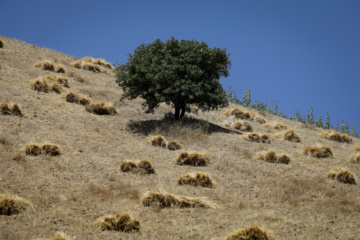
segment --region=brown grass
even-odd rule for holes
[[[89,56],[88,57],[84,57],[82,60],[85,62],[91,63],[111,69],[113,68],[112,65],[108,62],[107,62],[103,59],[99,58],[95,59]]]
[[[346,169],[339,167],[335,167],[331,169],[330,169],[327,174],[327,177],[331,179],[336,180],[339,182],[347,184],[356,184],[356,180],[353,173]]]
[[[77,60],[77,61],[70,63],[70,65],[76,68],[90,71],[97,73],[101,72],[101,70],[99,66],[92,63],[91,62],[87,62],[82,60]]]
[[[351,156],[350,155],[349,161],[350,163],[359,164],[360,164],[360,154],[355,154]]]
[[[177,140],[173,140],[169,142],[168,141],[167,147],[168,149],[173,151],[178,150],[180,150],[182,148],[180,144]]]
[[[41,154],[44,154],[52,156],[56,156],[61,155],[61,150],[59,146],[55,144],[47,143],[42,145],[35,143],[29,143],[25,145],[25,154],[28,155],[33,156],[37,156]]]
[[[272,150],[271,150],[264,154],[259,153],[256,158],[257,159],[263,160],[270,163],[274,163],[289,164],[291,160],[288,156],[284,154],[280,155],[278,155]]]
[[[31,86],[30,84],[31,89],[41,92],[49,93],[48,92],[50,91],[50,87],[49,86],[45,80],[38,80],[31,82]]]
[[[295,142],[297,143],[301,141],[300,137],[293,131],[295,130],[289,129],[285,132],[284,137],[284,139],[291,142]]]
[[[62,85],[61,85],[57,83],[53,83],[53,84],[50,89],[52,91],[59,94],[61,93],[63,89],[62,90]]]
[[[138,173],[138,172],[146,174],[155,174],[155,170],[152,164],[149,160],[142,160],[138,162],[128,161],[122,162],[120,166],[120,171],[125,172],[129,172]]]
[[[10,104],[6,103],[0,103],[0,110],[2,115],[8,115],[23,116],[23,111],[21,107],[16,103],[11,106]]]
[[[100,218],[96,220],[97,221],[92,224],[95,226],[97,226],[101,228],[101,230],[107,230],[125,232],[138,232],[140,229],[140,222],[136,219],[132,219],[129,214],[125,213],[121,213],[121,214],[112,215],[108,215]]]
[[[65,87],[69,88],[69,81],[67,77],[52,75],[44,75],[43,74],[42,79],[49,82],[54,82]]]
[[[33,143],[28,143],[25,147],[25,151],[26,155],[35,156],[36,156],[40,155],[42,150],[41,151],[41,146],[39,144]]]
[[[177,180],[177,184],[180,185],[203,186],[201,187],[213,187],[213,181],[210,177],[209,174],[198,172],[194,172],[196,173],[187,174],[180,176]]]
[[[251,142],[266,143],[270,143],[270,138],[269,134],[251,133],[248,134],[243,138]]]
[[[320,134],[320,137],[328,139],[332,141],[334,141],[342,143],[352,143],[353,141],[353,139],[349,136],[346,134],[342,134],[338,132],[332,130],[328,130],[323,132]]]
[[[33,238],[33,240],[75,240],[75,238],[73,238],[67,235],[63,232],[59,232],[57,233],[53,236],[47,239],[41,238]]]
[[[251,132],[253,129],[249,122],[245,121],[235,121],[233,125],[233,128],[237,130],[239,130],[243,132]]]
[[[325,158],[332,157],[333,155],[331,148],[327,146],[306,146],[303,151],[304,154],[308,156],[319,158]]]
[[[175,157],[174,161],[177,165],[181,165],[200,166],[206,166],[210,163],[210,159],[206,156],[200,153],[196,152],[189,152],[186,151],[182,152]]]
[[[232,115],[236,117],[236,118],[243,119],[251,119],[251,114],[249,112],[245,112],[238,108],[233,108],[235,109],[229,109],[224,112],[225,115],[228,116]]]
[[[356,144],[358,145],[355,145],[353,149],[356,151],[360,151],[360,144]]]
[[[286,130],[288,127],[286,125],[278,123],[275,123],[271,124],[267,124],[263,125],[264,128],[268,128],[278,130]]]
[[[244,229],[240,229],[234,232],[228,236],[225,240],[271,240],[273,239],[266,230],[262,229],[259,227],[255,225],[253,225],[249,227]]]
[[[255,117],[254,121],[257,123],[261,124],[265,124],[266,123],[265,119],[259,117]]]
[[[70,92],[65,95],[65,97],[66,101],[72,103],[80,104],[81,105],[86,106],[90,104],[90,98],[86,96],[71,92]]]
[[[99,115],[114,115],[117,113],[116,109],[112,106],[103,102],[99,102],[97,103],[92,103],[86,106],[85,109],[88,112]]]
[[[165,138],[161,135],[155,135],[157,136],[153,136],[149,137],[148,142],[153,146],[161,147],[166,148],[167,146],[167,142]]]
[[[65,71],[64,67],[53,62],[48,60],[42,60],[44,61],[39,61],[33,66],[41,68],[43,70],[55,72],[60,73],[65,73]]]
[[[85,79],[77,74],[73,72],[69,72],[71,73],[68,73],[68,75],[71,79],[72,78],[81,83],[84,83],[85,81]]]
[[[29,208],[33,208],[33,206],[29,201],[25,199],[9,193],[4,193],[6,194],[0,194],[0,215],[7,215],[9,216],[14,214],[18,214],[23,211],[24,211]]]
[[[149,191],[144,194],[144,195],[141,200],[142,204],[145,206],[153,206],[163,208],[215,208],[215,205],[209,201],[205,200],[205,199],[189,197],[177,195],[175,195],[167,193],[162,193]]]

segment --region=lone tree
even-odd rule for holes
[[[219,106],[225,106],[229,103],[226,99],[226,93],[219,82],[220,76],[228,77],[231,63],[225,49],[213,48],[212,50],[206,43],[193,40],[188,41],[184,40],[179,41],[173,38],[164,42],[158,39],[148,45],[142,44],[135,50],[134,54],[129,54],[128,62],[117,67],[117,82],[124,89],[121,99],[133,99],[139,96],[146,100],[143,105],[147,113],[153,113],[155,108],[162,102],[168,104],[172,103],[175,107],[175,118],[183,117],[185,113],[187,104],[192,104],[197,105],[200,109],[205,110],[215,109]]]

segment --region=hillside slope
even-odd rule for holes
[[[0,214],[0,239],[22,239],[49,238],[59,231],[77,239],[221,239],[240,228],[256,225],[268,230],[275,239],[358,239],[360,235],[360,181],[357,177],[357,184],[345,184],[326,177],[326,173],[335,166],[344,167],[360,178],[360,164],[348,162],[350,157],[360,153],[359,139],[353,139],[352,143],[340,143],[320,137],[322,129],[236,106],[240,109],[266,121],[265,125],[249,119],[254,132],[270,135],[270,143],[259,143],[246,140],[247,133],[230,128],[236,117],[223,114],[226,109],[188,114],[191,119],[181,124],[164,119],[164,114],[172,110],[170,106],[161,105],[154,114],[145,114],[141,107],[142,100],[119,101],[122,90],[115,82],[115,76],[111,69],[101,66],[101,72],[94,72],[73,67],[70,63],[78,59],[53,51],[0,36],[4,46],[0,50],[0,103],[19,104],[23,110],[23,116],[0,115],[0,194],[12,193],[31,202],[34,208],[9,216]],[[216,208],[162,208],[158,206],[144,206],[140,200],[148,190],[192,197],[205,198],[215,204]],[[92,224],[101,216],[126,212],[140,221],[140,232],[127,233],[101,230]],[[90,97],[92,102],[103,101],[111,104],[118,110],[116,115],[98,115],[87,112],[84,106],[66,101],[64,95],[70,92],[82,94]],[[51,91],[47,93],[31,89],[30,83],[41,76],[50,74],[68,78],[70,88],[64,87],[61,94]],[[197,171],[209,173],[216,185],[212,188],[177,185],[177,178],[181,175]],[[173,160],[182,151],[196,151],[207,155],[211,162],[208,166],[197,167],[176,165]],[[122,172],[118,169],[123,161],[149,159],[156,170],[156,174]],[[61,149],[61,156],[44,155],[32,156],[24,154],[25,145],[32,142],[40,144],[49,143],[58,145]],[[165,148],[155,147],[147,142],[148,137],[161,133],[167,140],[177,139],[182,146],[181,150],[171,151]],[[334,156],[327,158],[317,158],[305,155],[303,151],[305,146],[330,146]],[[270,150],[289,156],[291,160],[289,164],[270,163],[257,158],[258,153],[265,153]],[[65,73],[56,73],[33,66],[40,60],[49,60],[64,67]],[[301,138],[301,142],[292,142],[284,140],[285,129],[273,129],[277,123],[295,131]]]

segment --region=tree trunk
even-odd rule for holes
[[[181,107],[181,113],[180,118],[183,118],[185,114],[186,108],[186,104],[182,104]]]
[[[179,119],[180,113],[180,104],[175,104],[175,119]]]

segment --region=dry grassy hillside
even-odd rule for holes
[[[239,107],[241,111],[249,113],[247,122],[243,122],[229,111],[237,106],[210,112],[187,114],[192,119],[179,123],[164,119],[164,114],[172,110],[170,106],[161,105],[155,114],[146,115],[141,108],[141,100],[118,102],[122,91],[117,85],[113,71],[105,65],[87,65],[70,56],[15,40],[0,36],[3,45],[0,49],[0,101],[3,112],[0,117],[0,239],[49,239],[59,232],[66,237],[56,239],[223,239],[237,239],[235,235],[229,236],[237,230],[255,225],[265,230],[275,239],[360,239],[360,156],[360,139],[352,139],[351,143],[342,143],[324,138],[322,129]],[[117,113],[112,110],[110,115],[99,115],[86,111],[91,105],[78,99],[68,103],[66,95],[71,92],[95,104],[101,101],[114,107]],[[182,149],[172,150],[150,144],[150,136],[161,135],[168,141],[176,140]],[[53,72],[34,65],[48,59],[54,66]],[[147,162],[139,160],[149,160],[155,173],[149,174]],[[123,225],[111,226],[115,219],[121,220]],[[204,160],[196,166],[185,165],[200,160]],[[349,172],[336,169],[326,175],[335,167],[341,167]],[[68,88],[64,83],[56,79],[67,79]],[[101,217],[118,214],[114,219]],[[355,178],[355,184],[351,184],[351,172]],[[18,112],[17,103],[23,116],[18,116]],[[177,156],[186,151],[190,154],[183,154],[175,161]],[[42,86],[44,78],[49,86]],[[324,149],[310,148],[328,146]],[[253,134],[258,133],[259,139]]]

